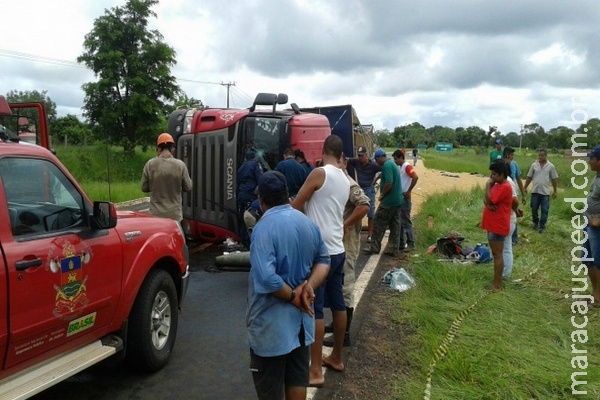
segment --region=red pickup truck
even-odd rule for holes
[[[180,307],[188,285],[188,252],[182,229],[178,222],[129,211],[117,211],[111,202],[91,202],[74,178],[48,149],[16,139],[0,135],[0,288],[0,365],[0,399],[22,399],[30,397],[92,365],[113,355],[122,356],[132,367],[145,371],[156,371],[167,364],[175,343]],[[0,103],[0,114],[8,108]]]

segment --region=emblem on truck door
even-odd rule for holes
[[[50,268],[52,272],[60,273],[60,286],[55,284],[54,287],[56,291],[55,306],[53,313],[56,317],[72,313],[77,309],[83,308],[88,303],[86,283],[88,278],[85,274],[84,265],[89,263],[91,256],[91,252],[86,248],[76,255],[76,247],[68,241],[62,244],[62,258],[52,258],[50,262]]]

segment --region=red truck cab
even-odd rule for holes
[[[186,233],[194,239],[209,242],[221,242],[229,238],[239,241],[239,225],[236,195],[236,172],[243,162],[245,153],[249,150],[253,150],[263,171],[274,170],[283,157],[284,149],[302,150],[308,162],[314,166],[321,157],[323,141],[331,132],[328,119],[322,115],[301,112],[298,106],[291,104],[291,109],[277,111],[277,104],[287,104],[288,96],[284,94],[259,93],[251,107],[247,109],[195,108],[178,109],[171,114],[168,121],[168,131],[176,141],[177,157],[185,162],[194,184],[192,192],[183,194],[183,210]]]
[[[120,354],[136,368],[146,371],[154,371],[166,365],[174,347],[180,307],[188,285],[188,253],[182,229],[178,222],[129,211],[117,211],[111,202],[91,202],[74,178],[48,149],[22,141],[2,138],[0,142],[0,286],[5,288],[0,294],[0,398],[27,398],[110,356]],[[0,113],[7,112],[0,98]]]

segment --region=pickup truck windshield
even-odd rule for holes
[[[10,220],[14,235],[19,236],[27,234],[50,232],[81,225],[84,221],[84,204],[82,196],[75,187],[60,170],[51,161],[22,157],[5,157],[0,160],[0,179],[5,191]]]

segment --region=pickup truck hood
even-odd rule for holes
[[[122,210],[118,210],[120,211],[117,211],[117,216],[119,220],[123,219],[140,218],[156,218],[150,214],[137,211]]]

